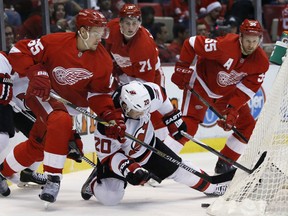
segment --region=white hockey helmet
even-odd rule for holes
[[[141,82],[137,81],[133,81],[128,84],[122,86],[120,97],[120,104],[126,116],[127,116],[128,112],[132,110],[139,112],[143,112],[146,113],[150,109],[151,103],[151,98],[148,91],[144,85]]]

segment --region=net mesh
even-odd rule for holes
[[[211,215],[252,215],[258,216],[267,215],[288,215],[288,126],[288,58],[286,57],[278,72],[277,76],[260,115],[246,150],[238,162],[251,170],[265,150],[267,153],[265,160],[254,172],[250,174],[238,169],[224,196],[219,198],[207,209],[207,213]]]

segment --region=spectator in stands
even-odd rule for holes
[[[215,27],[215,31],[213,37],[224,36],[229,33],[231,33],[238,34],[239,30],[239,25],[236,17],[231,16],[224,20],[221,20],[217,21],[217,26]]]
[[[23,39],[27,38],[34,39],[38,38],[43,35],[42,28],[42,22],[41,9],[40,7],[38,8],[30,14],[30,15],[23,23],[19,31],[19,39]]]
[[[72,0],[64,0],[65,4],[65,10],[67,14],[67,16],[73,17],[74,16],[78,14],[81,9],[82,11],[82,8],[76,1]]]
[[[246,18],[249,19],[253,19],[255,18],[254,13],[254,9],[253,2],[250,0],[234,0],[234,1],[230,10],[228,11],[227,12],[225,16],[231,16],[236,17],[239,19],[239,23],[242,23]]]
[[[125,3],[129,3],[133,4],[134,2],[134,0],[111,0],[112,4],[112,5],[111,9],[113,13],[113,17],[117,17],[121,8],[122,8]]]
[[[172,15],[174,18],[174,22],[177,23],[181,23],[187,27],[189,26],[189,7],[188,0],[171,0],[171,7]]]
[[[65,10],[65,4],[63,3],[55,3],[54,6],[54,8],[51,19],[51,24],[56,24],[56,22],[60,19],[65,19],[67,14]]]
[[[189,31],[184,25],[177,23],[175,23],[173,27],[173,36],[174,38],[170,44],[169,46],[168,44],[168,49],[172,52],[173,52],[177,59],[179,58],[180,52],[185,39],[189,37]]]
[[[237,17],[231,16],[230,16],[226,19],[225,20],[225,25],[230,25],[230,33],[233,33],[238,34],[239,32],[240,23]]]
[[[116,17],[113,13],[111,9],[112,5],[112,4],[111,0],[98,0],[99,11],[103,14],[108,21],[109,21],[114,18]]]
[[[70,29],[68,23],[68,21],[72,18],[68,16],[67,15],[66,9],[64,3],[55,3],[54,5],[54,9],[51,18],[51,32],[63,32],[70,31]]]
[[[4,9],[5,13],[7,16],[7,22],[11,25],[16,27],[21,25],[22,23],[21,17],[19,13],[14,9],[13,5],[8,2],[4,1]]]
[[[19,0],[17,1],[13,1],[13,6],[15,10],[16,11],[20,14],[22,22],[23,23],[31,14],[38,6],[38,4],[34,6],[32,0],[23,0],[19,1]],[[11,0],[3,0],[9,5],[11,4]]]
[[[153,7],[149,6],[145,6],[141,8],[142,20],[142,26],[146,28],[147,30],[151,32],[151,29],[154,23],[155,11]]]
[[[159,53],[159,56],[161,63],[167,63],[174,62],[174,64],[177,60],[176,55],[168,49],[167,45],[165,44],[167,41],[168,35],[168,31],[167,27],[164,23],[160,23],[154,23],[151,29],[151,33],[157,45]]]
[[[197,21],[205,23],[206,27],[207,27],[207,31],[211,33],[210,35],[213,39],[214,35],[215,28],[217,24],[217,20],[221,19],[220,18],[220,14],[222,9],[222,5],[218,1],[214,1],[214,2],[209,4],[207,7],[206,12],[207,10],[207,15],[203,18],[197,20]]]
[[[196,35],[201,35],[206,37],[210,37],[208,36],[210,35],[204,22],[202,22],[198,21],[197,23],[196,21]]]
[[[283,31],[288,31],[288,24],[287,26],[288,20],[288,5],[285,6],[287,7],[284,7],[282,11],[281,16],[279,16],[278,30],[277,35],[277,39],[280,39],[281,35]]]
[[[5,24],[5,28],[6,44],[6,51],[9,51],[12,47],[16,41],[15,40],[15,32],[13,26],[9,24]]]

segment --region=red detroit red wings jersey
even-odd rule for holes
[[[240,100],[244,102],[248,101],[260,87],[264,79],[265,74],[269,67],[269,61],[264,51],[259,47],[250,55],[243,57],[241,53],[241,49],[239,41],[239,36],[235,34],[228,34],[227,36],[214,39],[207,38],[203,36],[197,36],[191,37],[185,41],[180,56],[180,60],[191,64],[195,56],[198,55],[198,60],[196,66],[196,77],[209,96],[213,98],[219,98],[228,94],[236,90],[237,97],[233,97],[233,100]]]
[[[57,33],[47,35],[35,40],[23,40],[16,43],[14,48],[10,52],[9,59],[13,67],[20,75],[25,76],[29,67],[37,63],[42,63],[49,74],[51,82],[52,88],[55,91],[62,97],[79,106],[88,107],[87,98],[91,96],[101,97],[101,103],[102,109],[106,105],[113,108],[113,104],[109,94],[107,94],[107,100],[103,100],[103,93],[110,93],[110,81],[112,69],[112,60],[109,54],[103,46],[99,44],[96,51],[91,51],[79,52],[76,45],[76,37],[75,33]],[[90,107],[97,113],[97,107]]]
[[[110,21],[108,24],[110,31],[109,37],[106,41],[106,48],[110,53],[113,57],[117,64],[121,69],[124,73],[131,77],[136,77],[141,79],[145,81],[153,82],[155,78],[155,66],[157,70],[158,69],[156,65],[159,64],[160,67],[160,61],[158,64],[158,52],[157,47],[152,37],[148,31],[144,27],[140,27],[135,36],[125,45],[123,41],[123,36],[120,31],[119,22],[118,18]]]

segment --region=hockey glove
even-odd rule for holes
[[[187,127],[185,122],[182,119],[182,114],[180,110],[176,109],[174,109],[174,110],[165,115],[164,116],[162,119],[164,123],[167,127],[169,131],[169,132],[176,140],[180,140],[183,136],[182,137],[181,131],[187,132]]]
[[[5,74],[0,73],[0,104],[7,105],[11,101],[13,93],[13,83],[11,78],[9,74],[5,73]]]
[[[219,126],[225,130],[223,131],[228,131],[232,129],[232,128],[235,124],[239,115],[238,112],[233,106],[229,105],[228,105],[226,109],[222,112],[224,119],[221,119],[217,121],[218,126]]]
[[[27,75],[30,81],[29,84],[27,91],[27,94],[33,95],[42,98],[42,101],[48,101],[50,98],[49,93],[50,95],[51,86],[50,79],[48,74],[43,65],[39,64],[38,64],[29,68]]]
[[[77,163],[81,163],[82,162],[82,158],[84,154],[83,153],[83,143],[82,143],[80,135],[74,130],[72,130],[71,139],[70,137],[69,144],[69,151],[67,157],[68,158],[69,158],[76,161]]]
[[[173,75],[172,73],[171,81],[179,87],[179,89],[183,89],[187,86],[185,85],[189,85],[190,80],[193,72],[193,70],[189,68],[189,64],[187,67],[186,64],[179,62],[178,61],[175,65],[175,69]]]
[[[126,127],[124,118],[121,107],[118,109],[112,110],[108,110],[104,112],[101,116],[101,120],[102,119],[109,124],[107,125],[105,125],[105,135],[110,138],[114,139],[118,139],[121,143],[124,143],[126,141],[125,134]]]
[[[140,165],[133,160],[131,159],[126,159],[128,160],[124,160],[120,165],[120,171],[129,183],[133,185],[144,185],[151,177],[148,171],[140,166]]]
[[[117,77],[123,74],[123,72],[121,68],[119,66],[114,60],[113,62],[113,66],[112,75],[115,77]]]

